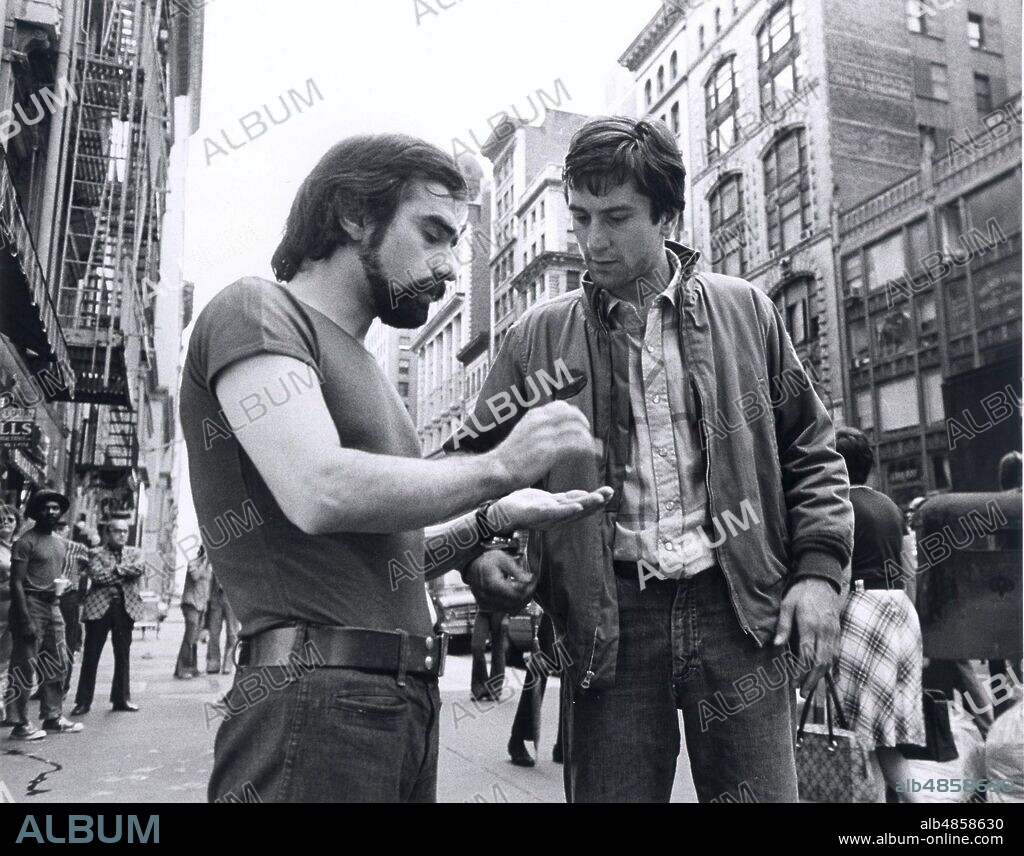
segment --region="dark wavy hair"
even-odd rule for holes
[[[325,154],[304,181],[293,202],[281,241],[272,258],[272,268],[278,280],[288,282],[300,271],[304,262],[329,258],[337,248],[352,241],[339,223],[342,217],[372,226],[376,230],[386,227],[393,219],[409,181],[419,179],[441,183],[455,198],[464,199],[469,195],[466,182],[454,159],[440,149],[420,139],[400,134],[354,136],[337,143]]]
[[[578,130],[571,140],[563,171],[564,191],[567,199],[569,188],[583,188],[595,195],[604,195],[611,188],[633,180],[638,191],[649,198],[652,222],[657,222],[665,215],[681,215],[685,206],[684,186],[686,173],[678,147],[670,131],[662,122],[617,116],[592,119]]]
[[[845,460],[851,484],[865,484],[875,462],[870,442],[866,435],[858,429],[848,426],[843,426],[836,429],[836,448]]]

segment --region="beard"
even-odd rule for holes
[[[433,278],[402,283],[385,275],[380,256],[380,247],[384,234],[384,228],[377,228],[364,245],[360,247],[359,258],[370,288],[376,314],[384,325],[399,329],[416,329],[427,321],[430,303],[443,294],[446,283]]]

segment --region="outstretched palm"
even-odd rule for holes
[[[502,534],[509,534],[518,529],[543,530],[551,529],[599,511],[612,498],[613,489],[606,486],[592,492],[578,490],[556,493],[534,488],[528,488],[513,492],[494,503],[489,512],[489,519]]]

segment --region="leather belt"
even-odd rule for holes
[[[42,591],[23,589],[24,593],[26,597],[32,597],[47,603],[55,603],[57,600],[57,596],[55,591]]]
[[[905,583],[901,580],[894,580],[890,581],[883,578],[876,578],[872,579],[856,579],[851,581],[851,591],[860,592],[871,590],[905,590]]]
[[[398,684],[404,686],[406,674],[439,677],[443,675],[449,637],[444,632],[438,636],[415,636],[402,631],[384,631],[371,629],[298,624],[270,629],[239,641],[235,654],[235,665],[252,667],[288,665],[293,654],[305,663],[311,661],[318,667],[352,668],[395,674]],[[312,651],[306,650],[312,644]]]

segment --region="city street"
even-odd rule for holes
[[[95,707],[80,720],[87,726],[84,732],[27,743],[0,738],[0,781],[16,802],[96,803],[205,802],[218,718],[211,712],[207,729],[207,702],[214,703],[230,685],[231,677],[210,675],[183,682],[171,676],[184,627],[180,611],[174,606],[157,639],[150,631],[144,640],[137,631],[132,648],[132,699],[143,708],[136,714],[113,713],[107,701],[113,663],[108,644],[99,672]],[[506,745],[524,673],[510,668],[506,685],[517,694],[498,704],[474,703],[470,697],[470,656],[451,656],[441,686],[443,699],[438,790],[439,802],[563,802],[562,767],[550,759],[557,726],[557,681],[550,681],[543,711],[542,739],[537,766],[531,769],[513,766],[507,758]],[[677,773],[674,801],[692,801],[694,797],[685,762]]]

